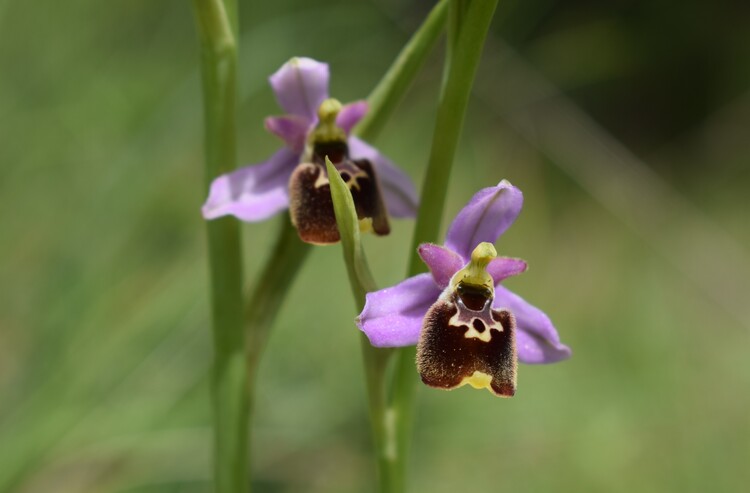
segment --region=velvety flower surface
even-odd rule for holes
[[[367,294],[365,306],[358,319],[358,325],[375,347],[390,347],[413,345],[419,342],[426,314],[441,299],[445,298],[455,274],[471,265],[473,253],[479,244],[495,243],[514,221],[520,212],[524,198],[520,190],[504,180],[496,186],[480,190],[459,213],[449,228],[444,246],[426,244],[420,245],[419,252],[431,272],[412,277],[395,286]],[[489,259],[482,268],[490,276],[494,291],[491,306],[494,310],[507,311],[513,314],[515,339],[518,361],[529,364],[551,363],[568,358],[572,351],[562,343],[555,328],[546,314],[500,284],[503,280],[526,270],[526,264],[523,260],[505,257]],[[513,324],[511,319],[502,323]]]
[[[307,58],[293,58],[270,77],[270,83],[280,106],[286,111],[286,115],[267,117],[265,127],[284,141],[285,146],[262,163],[243,167],[215,179],[211,185],[208,198],[202,208],[203,215],[207,220],[231,214],[244,221],[252,222],[264,220],[288,208],[290,199],[289,183],[291,175],[302,159],[309,136],[318,125],[318,109],[328,97],[329,65]],[[354,160],[366,160],[371,163],[377,175],[387,211],[392,217],[415,217],[418,202],[416,191],[410,179],[374,148],[356,137],[348,136],[348,155]],[[368,107],[364,100],[345,105],[338,113],[335,124],[348,134],[367,112]]]

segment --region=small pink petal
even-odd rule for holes
[[[418,253],[430,270],[435,282],[440,289],[447,287],[454,274],[463,267],[464,262],[458,254],[438,245],[427,243],[419,245]]]
[[[293,115],[283,115],[281,116],[273,116],[265,118],[265,128],[272,133],[284,140],[287,146],[294,151],[301,154],[304,149],[307,134],[311,124],[310,120],[304,117]]]
[[[364,100],[360,100],[343,106],[336,119],[336,124],[344,130],[349,135],[352,129],[366,114],[369,108],[368,103]]]
[[[505,257],[498,257],[491,260],[487,268],[488,273],[491,275],[496,285],[505,279],[525,272],[527,268],[527,263],[520,259]]]

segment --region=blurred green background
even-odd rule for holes
[[[525,210],[498,246],[502,254],[526,258],[531,270],[506,284],[548,312],[575,356],[553,366],[521,366],[517,398],[504,401],[466,387],[450,393],[420,387],[411,475],[413,492],[496,491],[737,492],[750,485],[750,198],[750,4],[744,1],[501,1],[477,78],[446,209],[445,225],[476,190],[507,178],[525,192]],[[2,0],[0,12],[0,492],[202,492],[210,490],[210,415],[207,374],[210,362],[204,227],[198,209],[203,200],[201,110],[196,37],[190,3],[178,0],[110,2],[83,0],[25,2]],[[374,490],[358,334],[339,247],[316,248],[291,289],[262,364],[253,449],[255,492],[366,492]],[[243,163],[263,161],[280,143],[263,130],[263,116],[280,112],[265,79],[291,56],[310,56],[332,64],[332,93],[344,101],[365,97],[429,9],[431,2],[386,0],[355,2],[277,0],[273,2],[241,2],[240,106],[240,156]],[[435,52],[376,144],[421,184],[427,158],[441,70],[441,48]],[[387,239],[366,238],[366,247],[380,286],[403,279],[412,223],[398,220]],[[244,226],[247,279],[260,270],[283,216],[269,222]]]

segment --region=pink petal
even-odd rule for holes
[[[496,285],[506,278],[523,273],[527,268],[527,263],[520,259],[505,257],[498,257],[490,261],[487,270],[492,277]]]
[[[299,154],[283,147],[268,160],[260,164],[243,167],[235,171],[218,177],[211,184],[208,198],[202,208],[203,218],[212,219],[227,215],[233,215],[242,220],[250,222],[261,221],[288,207],[288,184],[290,176],[299,161]]]
[[[438,298],[441,291],[435,284],[430,274],[426,273],[409,278],[395,286],[367,294],[365,307],[357,320],[358,326],[367,336],[373,346],[380,347],[398,347],[412,345],[417,343],[425,314],[430,307]]]
[[[440,289],[446,288],[454,274],[463,267],[464,263],[460,256],[448,249],[434,244],[427,243],[419,245],[418,253],[430,270],[435,282]]]
[[[446,236],[445,246],[461,255],[465,260],[469,260],[473,249],[481,242],[495,243],[499,237],[514,221],[520,212],[523,201],[523,196],[520,190],[504,179],[496,186],[483,189],[476,193],[465,207],[461,210],[452,223]]]
[[[327,64],[308,58],[293,58],[269,78],[270,82],[280,106],[289,114],[300,116],[313,120],[317,118],[317,111],[320,105],[328,96],[329,69]]]
[[[349,144],[350,156],[354,159],[367,159],[371,161],[379,178],[381,189],[389,215],[398,218],[411,218],[416,217],[418,205],[418,196],[415,188],[410,178],[374,148],[357,137],[349,137]]]
[[[344,105],[337,117],[336,124],[344,130],[349,135],[352,129],[365,115],[369,109],[368,104],[365,100],[362,100]]]
[[[265,118],[265,126],[268,131],[283,139],[288,147],[300,155],[304,149],[307,134],[311,126],[311,121],[305,117],[293,115],[284,115],[282,116],[273,116]]]
[[[561,342],[557,331],[546,314],[503,286],[496,286],[493,307],[497,309],[505,308],[511,311],[515,316],[517,328],[517,348],[519,361],[528,364],[536,364],[551,363],[570,358],[571,350]]]

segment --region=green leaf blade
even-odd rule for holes
[[[359,308],[363,308],[366,293],[377,289],[363,251],[361,244],[360,224],[351,192],[337,170],[327,157],[326,165],[335,215],[343,249],[344,258],[353,292]]]

